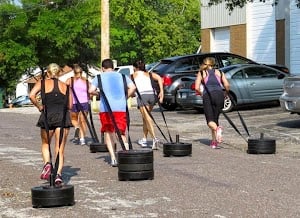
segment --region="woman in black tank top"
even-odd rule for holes
[[[72,107],[72,95],[70,94],[69,87],[64,83],[58,80],[58,77],[61,70],[57,64],[50,64],[47,69],[47,73],[44,79],[38,81],[30,92],[30,99],[32,102],[38,109],[41,113],[38,121],[37,126],[41,128],[42,154],[44,165],[40,178],[48,180],[52,169],[50,152],[49,148],[53,135],[55,138],[55,153],[53,157],[56,159],[59,153],[59,159],[55,180],[55,184],[60,185],[62,182],[62,170],[64,162],[64,149],[69,132],[69,128],[72,127],[69,111]],[[42,103],[38,103],[37,97],[38,93],[41,93]],[[63,134],[60,145],[60,138],[60,131],[62,128]],[[49,140],[48,137],[47,132],[49,132]]]

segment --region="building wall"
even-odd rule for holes
[[[246,24],[242,24],[240,25],[236,25],[230,26],[230,51],[233,53],[238,54],[245,57],[247,56],[247,39],[246,28],[247,30]]]
[[[276,23],[276,63],[279,64],[286,65],[285,60],[285,31],[286,33],[285,26],[285,19],[281,20],[277,20]]]
[[[201,28],[204,29],[220,27],[227,27],[231,25],[244,24],[246,23],[246,12],[245,14],[246,9],[244,8],[236,8],[230,13],[228,9],[225,9],[225,2],[223,2],[217,5],[209,6],[208,5],[209,0],[201,0]]]
[[[211,36],[210,29],[202,29],[201,32],[201,52],[210,52],[210,43],[211,39],[210,41]]]
[[[291,0],[290,7],[290,13],[291,11],[290,20],[290,72],[294,74],[300,74],[300,9],[296,7],[295,2]]]
[[[275,7],[272,6],[272,1],[266,1],[265,3],[258,1],[260,0],[256,0],[252,3],[248,3],[246,7],[247,19],[247,57],[261,63],[272,64],[276,63],[276,34],[275,11]]]

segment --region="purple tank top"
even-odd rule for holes
[[[220,77],[215,75],[215,69],[211,69],[207,70],[208,75],[207,76],[204,80],[204,82],[207,88],[209,92],[216,91],[222,91],[223,89],[221,82],[221,78]],[[204,93],[205,93],[208,91],[205,89],[204,88]]]

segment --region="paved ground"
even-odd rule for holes
[[[74,186],[76,202],[74,206],[36,209],[32,208],[31,199],[31,187],[45,185],[38,178],[42,167],[40,149],[39,130],[35,126],[39,113],[33,108],[0,109],[0,218],[17,217],[148,217],[217,217],[221,218],[236,217],[300,217],[300,206],[299,169],[300,157],[299,153],[300,123],[298,116],[285,113],[277,107],[252,110],[247,108],[241,111],[248,125],[252,137],[257,139],[262,131],[266,137],[276,138],[277,153],[273,155],[253,155],[247,154],[247,142],[235,132],[222,117],[221,121],[225,128],[225,140],[221,149],[215,150],[210,149],[208,145],[208,131],[203,119],[203,115],[192,111],[177,111],[165,113],[170,131],[174,139],[176,134],[180,134],[180,141],[192,143],[193,149],[192,156],[180,157],[164,157],[161,149],[154,152],[154,167],[155,175],[153,180],[133,181],[118,181],[118,168],[112,168],[107,163],[109,159],[107,153],[90,153],[87,146],[74,145],[68,141],[65,154],[66,158],[63,178],[65,182]],[[130,111],[131,119],[130,136],[135,143],[141,132],[140,113],[133,107]],[[165,126],[157,109],[154,115],[160,125],[167,135]],[[234,112],[229,115],[238,125],[238,115]],[[95,127],[99,127],[98,116],[94,114]],[[140,149],[134,142],[134,149]],[[72,128],[70,138],[74,133]]]

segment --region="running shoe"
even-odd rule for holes
[[[40,179],[47,180],[48,180],[51,172],[51,165],[48,161],[44,166],[41,174]]]
[[[148,146],[147,141],[145,138],[140,139],[138,140],[138,144],[142,146],[140,147],[144,147],[144,148]]]
[[[152,150],[158,150],[159,139],[155,138],[153,139]]]
[[[213,140],[212,140],[210,144],[210,147],[214,149],[215,149],[219,146],[218,145],[217,141]]]
[[[112,160],[110,165],[113,167],[117,167],[118,165],[117,160]]]
[[[60,174],[57,174],[55,178],[55,184],[58,185],[59,185],[63,182],[62,177]]]
[[[223,141],[222,135],[223,129],[223,127],[219,126],[218,126],[216,130],[216,134],[217,142],[220,143]]]
[[[83,138],[80,139],[80,143],[82,146],[86,145],[85,139]]]

